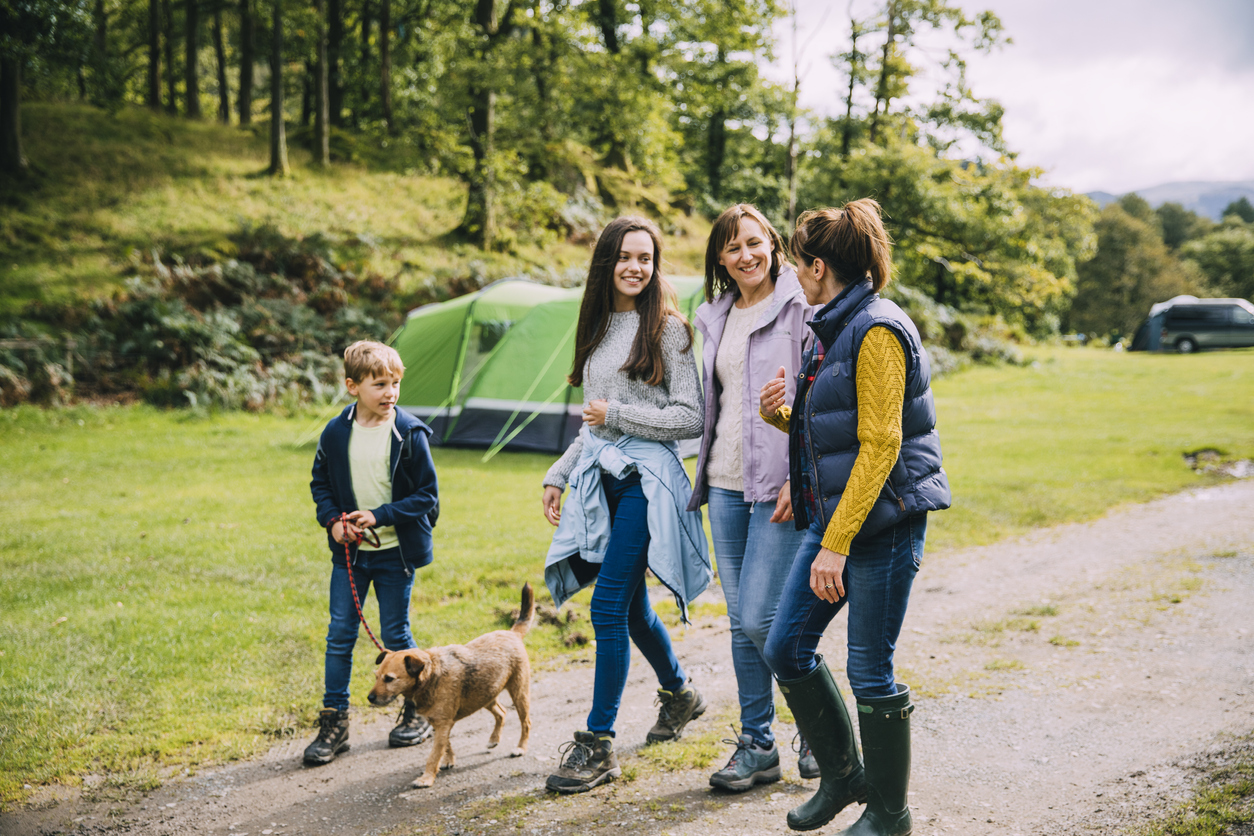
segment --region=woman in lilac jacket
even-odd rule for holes
[[[777,231],[752,205],[737,204],[724,211],[714,224],[707,246],[705,269],[705,301],[696,312],[694,324],[703,336],[704,429],[690,511],[708,501],[716,561],[731,625],[733,662],[737,678],[742,729],[728,764],[709,778],[713,787],[737,792],[780,779],[780,758],[771,727],[774,716],[774,680],[762,652],[792,561],[804,532],[795,530],[791,506],[787,439],[759,417],[758,391],[764,383],[782,372],[790,387],[800,367],[811,312]],[[802,740],[800,770],[804,778],[818,777],[818,767]]]

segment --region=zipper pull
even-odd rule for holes
[[[906,509],[904,504],[904,500],[898,495],[897,500],[900,508],[903,512],[907,510]]]

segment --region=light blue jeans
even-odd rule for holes
[[[925,541],[927,514],[921,512],[869,537],[855,538],[842,575],[846,595],[833,604],[818,598],[809,587],[810,567],[819,552],[824,531],[817,520],[806,532],[786,581],[778,616],[771,626],[764,655],[779,680],[793,680],[805,676],[817,667],[816,649],[827,625],[848,604],[848,652],[846,672],[854,695],[860,699],[874,699],[896,695],[893,659],[914,579],[920,567]]]
[[[796,530],[793,522],[771,523],[770,518],[775,508],[775,502],[749,503],[742,492],[710,487],[708,496],[710,524],[719,577],[726,601],[732,636],[732,658],[737,681],[742,731],[764,747],[773,743],[774,698],[772,672],[762,652],[790,569],[805,532]]]

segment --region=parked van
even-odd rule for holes
[[[1190,353],[1203,349],[1230,347],[1254,347],[1254,304],[1244,299],[1198,299],[1187,295],[1153,306],[1150,316],[1138,331],[1131,346],[1133,350],[1173,349],[1181,353]]]

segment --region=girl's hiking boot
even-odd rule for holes
[[[613,748],[613,739],[608,735],[599,736],[587,731],[575,731],[574,740],[563,745],[560,750],[565,759],[557,772],[549,776],[546,782],[547,790],[564,794],[582,793],[622,775]]]
[[[304,751],[303,760],[306,765],[321,765],[331,762],[339,754],[349,749],[349,717],[347,709],[323,708],[319,716],[319,731],[317,737]]]
[[[408,699],[404,703],[403,713],[398,723],[391,731],[388,738],[388,745],[394,748],[418,745],[433,735],[433,729],[426,718],[417,713],[416,706]]]
[[[706,703],[690,680],[686,686],[674,692],[659,688],[656,702],[659,706],[659,715],[657,721],[647,734],[646,743],[654,743],[678,739],[688,722],[701,716],[706,711]]]
[[[773,743],[767,748],[763,748],[749,734],[740,734],[737,741],[724,740],[725,743],[734,743],[737,747],[725,767],[712,775],[709,780],[711,786],[733,792],[744,792],[759,783],[770,783],[780,780],[781,772],[778,747]]]
[[[803,735],[797,734],[798,769],[802,779],[812,779],[821,777],[817,761],[811,748]]]

